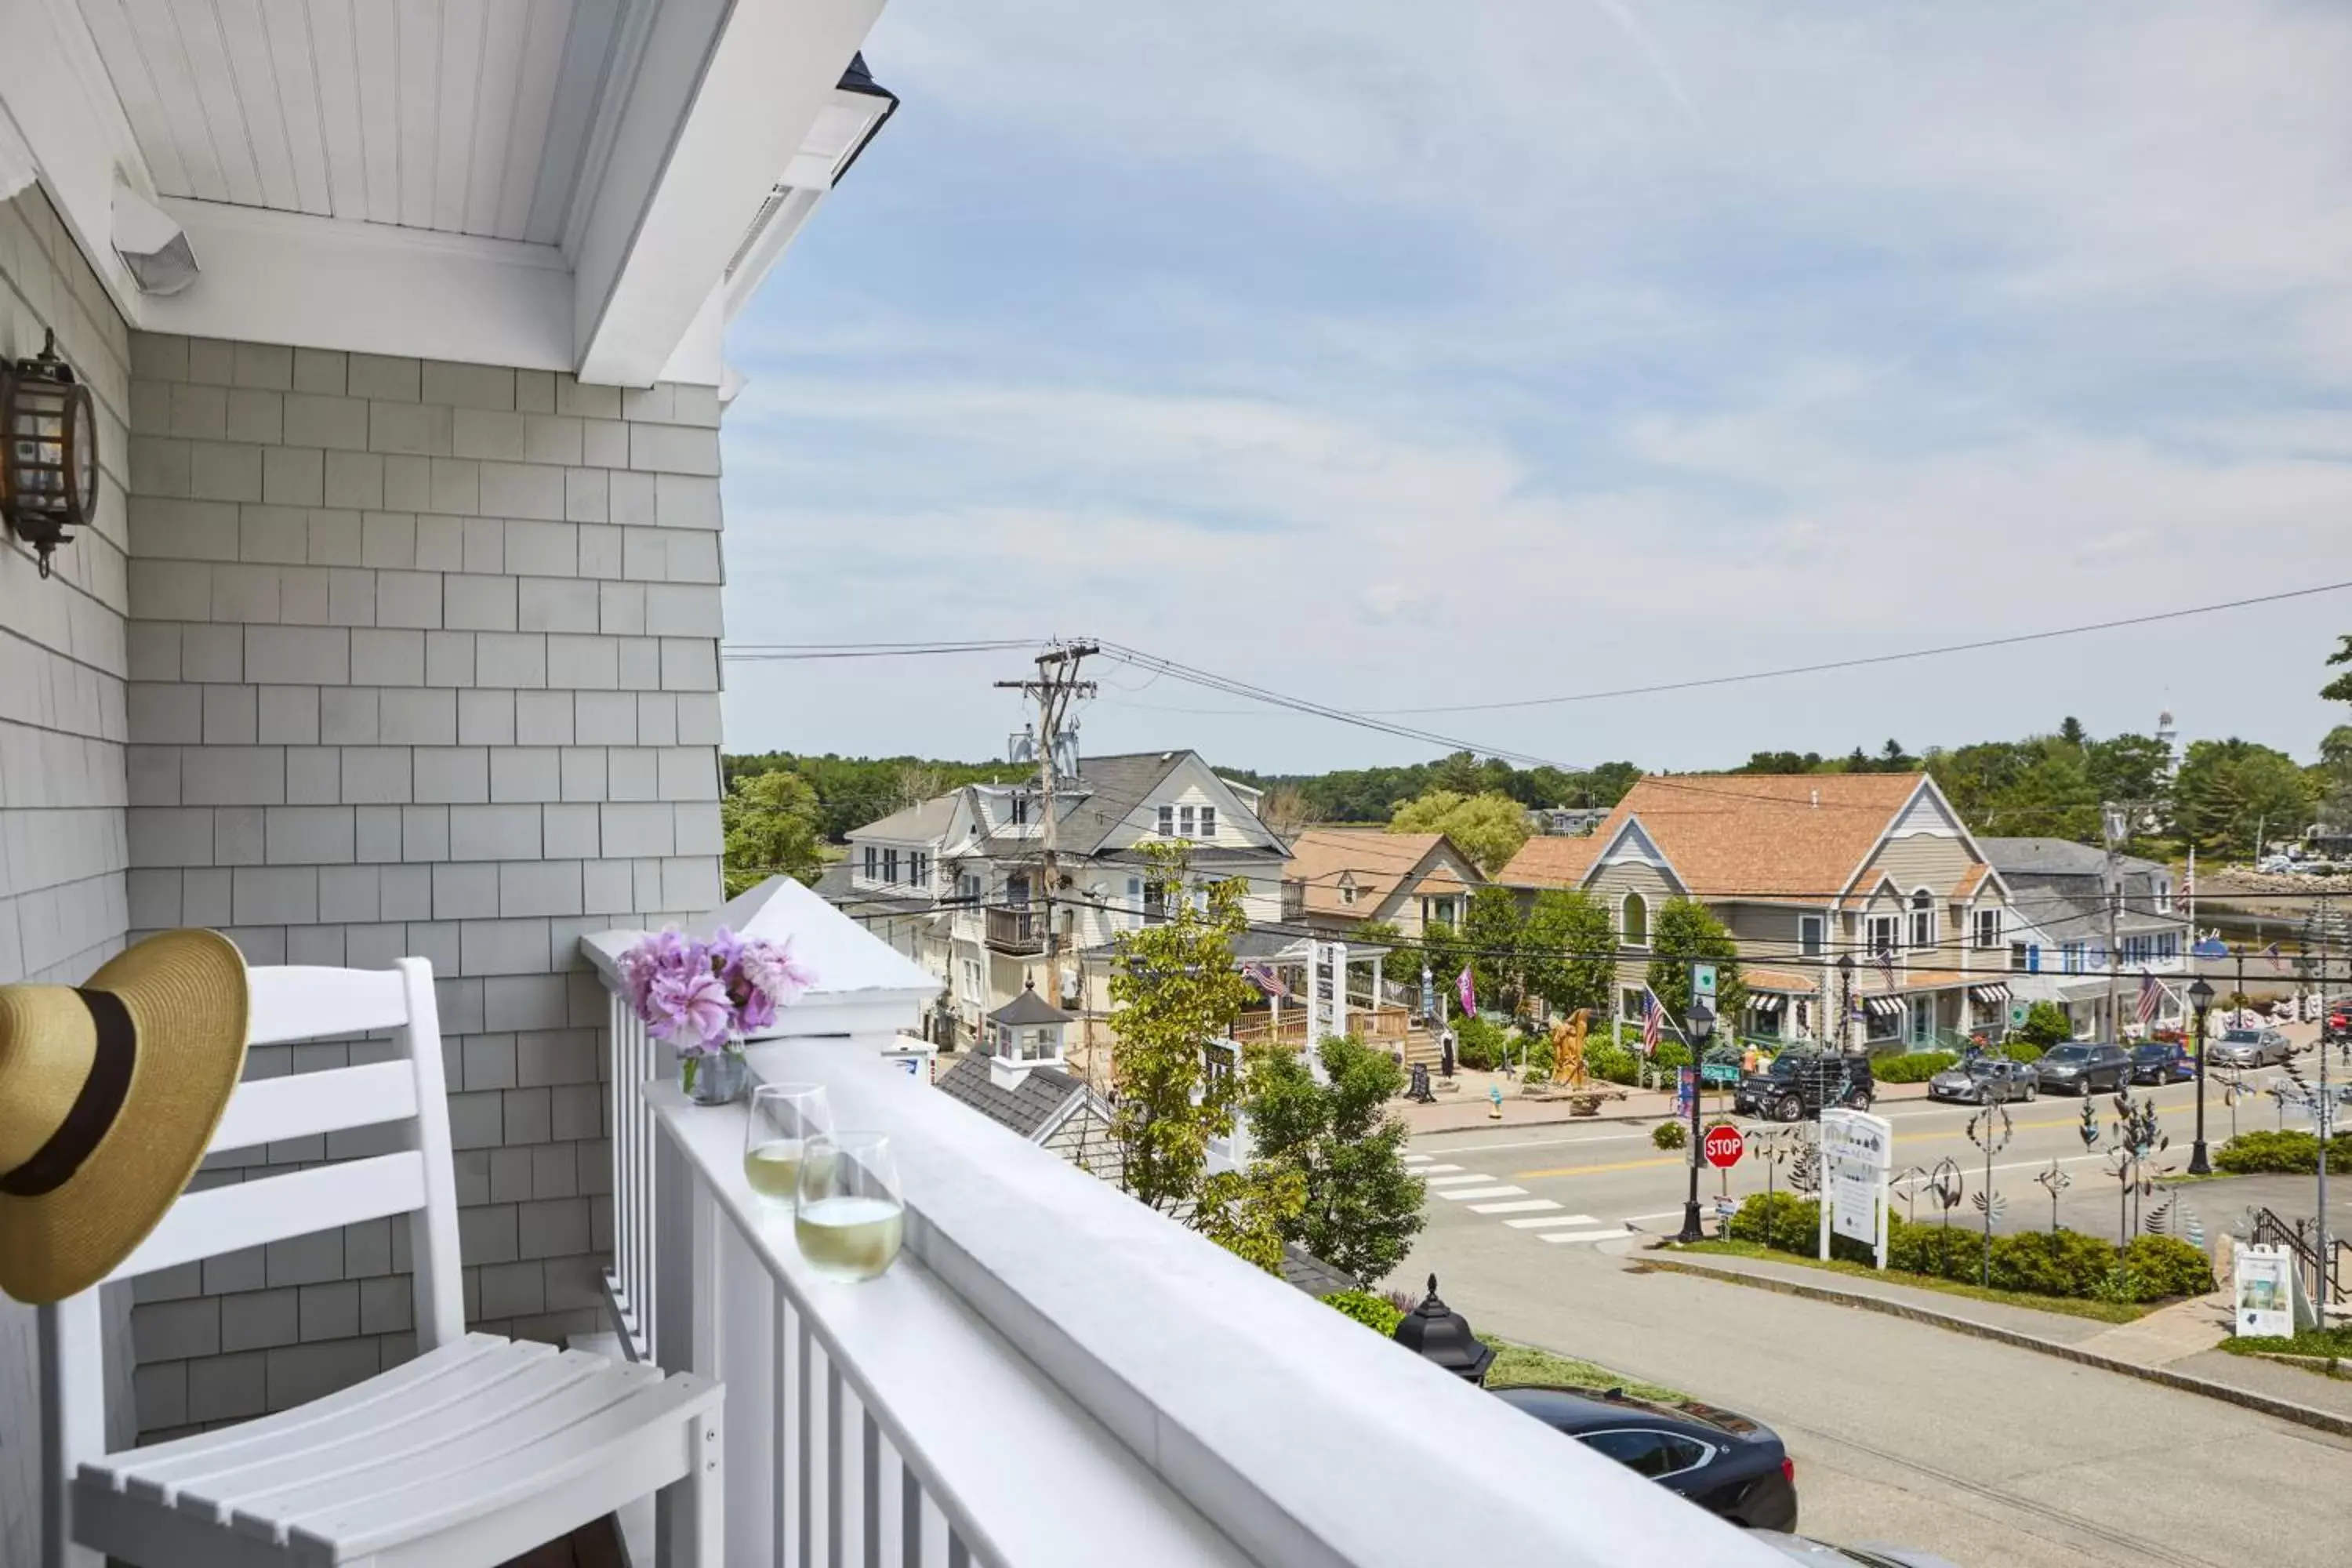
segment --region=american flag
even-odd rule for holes
[[[1248,963],[1242,967],[1242,973],[1268,997],[1288,997],[1291,994],[1272,964],[1262,963]]]
[[[1887,989],[1892,992],[1897,985],[1894,950],[1891,942],[1877,947],[1876,961],[1884,974]]]
[[[1645,991],[1643,997],[1643,1014],[1642,1037],[1644,1054],[1654,1054],[1661,1037],[1662,1011],[1654,995]]]
[[[2137,1006],[2137,1022],[2144,1030],[2148,1026],[2159,1013],[2163,994],[2162,988],[2150,973],[2144,970],[2139,989]]]

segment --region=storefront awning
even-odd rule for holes
[[[1906,1008],[1902,998],[1879,995],[1864,997],[1864,1005],[1873,1016],[1883,1017],[1892,1017],[1900,1016]]]
[[[1971,999],[1981,1005],[1995,1005],[2005,1004],[2012,994],[2009,985],[2001,983],[1972,985],[1969,990]]]
[[[1749,1002],[1754,1010],[1759,1013],[1769,1013],[1778,1011],[1783,1005],[1786,997],[1769,993],[1750,993]]]

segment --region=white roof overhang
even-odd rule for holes
[[[666,376],[719,384],[718,333],[896,102],[851,65],[881,0],[15,0],[0,7],[0,123],[27,147],[51,199],[130,323],[141,330],[562,371],[595,384],[643,386]],[[116,183],[157,205],[185,229],[203,273],[182,294],[142,295],[108,243]]]

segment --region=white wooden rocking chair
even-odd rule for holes
[[[96,1289],[41,1310],[48,1508],[44,1534],[47,1568],[96,1568],[100,1552],[147,1568],[247,1568],[250,1565],[487,1568],[592,1522],[621,1503],[669,1487],[669,1560],[710,1568],[721,1563],[720,1388],[709,1380],[464,1331],[457,1220],[441,1045],[429,964],[412,957],[388,972],[297,967],[252,969],[249,1040],[256,1045],[397,1029],[406,1049],[392,1061],[241,1083],[210,1146],[216,1151],[384,1123],[401,1123],[400,1151],[184,1194],[112,1279],[351,1223],[405,1213],[411,1228],[418,1355],[409,1363],[312,1403],[226,1428],[142,1449],[105,1452],[100,1322]]]

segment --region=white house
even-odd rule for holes
[[[847,858],[828,870],[819,889],[939,975],[959,1038],[975,1039],[982,1016],[1017,997],[1036,975],[1045,949],[1042,794],[1034,783],[967,785],[852,831]],[[1065,1001],[1089,1014],[1107,1010],[1100,961],[1118,932],[1139,928],[1163,912],[1158,892],[1148,886],[1147,844],[1181,843],[1194,885],[1239,877],[1248,884],[1244,904],[1253,922],[1275,922],[1282,913],[1282,879],[1289,848],[1255,816],[1256,792],[1219,777],[1195,752],[1174,751],[1086,758],[1055,785],[1056,847],[1062,882],[1054,898],[1063,952],[1076,959],[1065,972]]]

